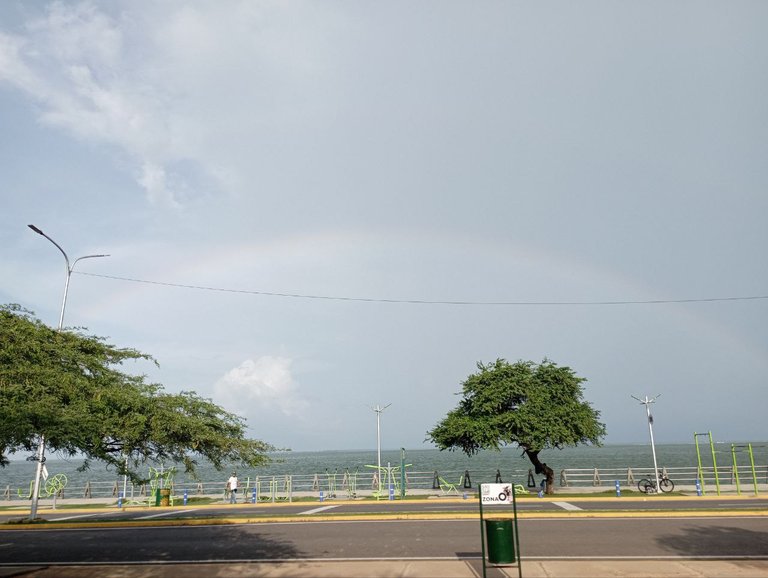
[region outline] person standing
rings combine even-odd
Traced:
[[[233,472],[227,482],[227,488],[229,492],[230,503],[232,504],[236,503],[238,486],[238,479],[235,472]]]

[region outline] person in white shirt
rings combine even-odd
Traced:
[[[227,482],[227,489],[229,493],[230,503],[236,503],[238,484],[238,479],[235,472],[233,472]]]

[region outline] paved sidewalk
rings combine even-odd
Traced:
[[[304,561],[273,563],[230,564],[109,565],[30,567],[0,567],[0,577],[7,578],[18,576],[37,578],[228,578],[264,577],[275,578],[478,578],[482,576],[482,563],[480,559],[427,561],[416,560],[348,561]],[[625,560],[559,561],[524,560],[522,562],[522,577],[527,578],[758,578],[768,577],[768,560],[750,561],[648,560],[637,561]],[[490,567],[487,568],[487,578],[514,578],[520,576],[517,566]]]

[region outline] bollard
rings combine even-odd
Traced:
[[[323,490],[320,490],[319,495],[319,501],[322,502],[324,501],[324,495]]]
[[[616,495],[617,497],[621,497],[621,491],[619,479],[615,481]]]
[[[394,496],[394,488],[391,484],[389,487],[389,500],[392,501],[395,499]]]
[[[539,498],[543,498],[544,494],[544,492],[543,490],[539,490],[538,492],[538,496]]]
[[[122,508],[123,497],[123,493],[121,491],[118,495],[118,499],[117,506],[118,508]]]
[[[186,489],[184,490],[183,499],[183,505],[186,506],[188,502],[188,490]]]
[[[256,488],[255,486],[252,490],[252,496],[251,500],[252,504],[254,504],[256,503],[257,493]]]
[[[468,499],[468,495],[467,492],[464,492],[463,494],[463,498],[464,500]]]
[[[696,479],[696,484],[695,482],[696,488],[697,496],[702,496],[703,493],[702,490],[701,484],[699,479]]]

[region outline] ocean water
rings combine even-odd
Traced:
[[[532,467],[529,461],[518,448],[505,448],[498,452],[484,451],[471,457],[459,452],[442,451],[431,449],[381,450],[381,466],[399,466],[403,457],[410,476],[422,472],[426,478],[437,472],[448,479],[458,478],[461,473],[469,470],[474,480],[492,480],[498,469],[505,478],[518,477]],[[241,479],[274,476],[323,476],[356,472],[360,475],[372,475],[377,461],[377,450],[340,451],[286,452],[271,454],[272,464],[257,468],[228,467],[223,471],[217,471],[209,464],[200,464],[197,480],[210,483],[226,480],[233,468]],[[540,459],[552,467],[557,476],[564,469],[653,468],[653,459],[650,444],[584,446],[559,450],[545,450],[540,455]],[[76,471],[83,461],[75,459],[56,459],[55,454],[47,459],[46,466],[50,475],[65,473],[69,486],[83,487],[88,483],[122,483],[122,478],[103,464],[95,463],[85,472]],[[656,444],[656,455],[659,468],[697,467],[696,445],[692,444]],[[10,490],[15,496],[17,488],[26,488],[34,477],[36,462],[17,460],[0,470],[0,490]],[[719,467],[729,467],[733,464],[731,443],[717,443],[716,458]],[[753,453],[755,464],[764,468],[768,462],[768,442],[753,443]],[[712,454],[709,444],[699,443],[703,467],[712,467]],[[750,468],[749,455],[739,447],[737,462],[739,468]],[[190,482],[194,479],[180,469],[176,476],[176,482]]]

